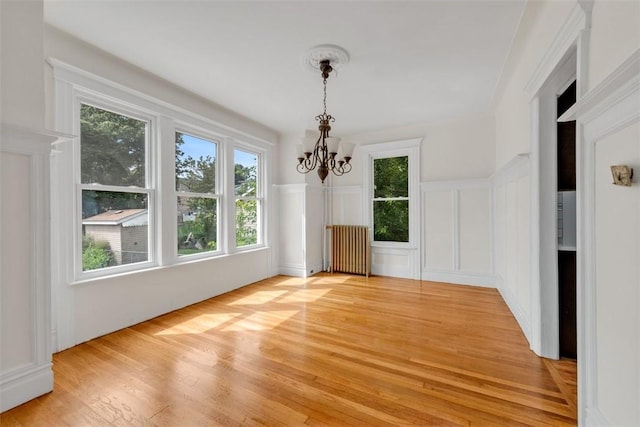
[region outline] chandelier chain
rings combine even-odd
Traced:
[[[327,80],[325,77],[323,80],[323,95],[324,93],[323,99],[323,103],[324,109],[323,114],[326,115],[327,109]]]

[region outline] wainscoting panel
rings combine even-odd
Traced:
[[[491,254],[492,242],[491,193],[491,188],[487,186],[478,188],[462,189],[458,191],[459,221],[459,267],[461,271],[480,274],[485,274],[492,271],[492,258]]]
[[[447,189],[437,190],[435,189],[430,191],[423,190],[422,200],[423,212],[422,216],[423,238],[423,271],[431,270],[446,271],[454,271],[456,268],[454,264],[454,248],[456,239],[454,235],[454,219],[455,189]]]
[[[530,261],[531,257],[530,246],[531,224],[530,220],[531,204],[530,157],[526,154],[517,156],[494,175],[494,193],[493,208],[494,214],[493,229],[495,250],[494,255],[494,268],[497,287],[516,318],[526,337],[531,343],[531,274]]]
[[[365,217],[363,213],[363,190],[361,186],[338,186],[328,189],[331,195],[328,199],[331,204],[331,214],[330,223],[338,225],[366,225]]]
[[[278,193],[279,213],[278,218],[279,240],[279,273],[299,277],[308,277],[322,270],[325,207],[324,187],[306,184],[274,185]]]
[[[49,224],[49,164],[51,145],[57,138],[45,133],[3,124],[0,130],[2,141],[2,150],[0,154],[2,237],[1,243],[0,318],[2,345],[0,351],[0,412],[10,409],[53,389],[53,373],[51,367],[51,296],[49,252],[50,231]]]
[[[422,214],[421,218],[422,238],[421,279],[426,280],[442,281],[451,283],[484,286],[494,286],[492,251],[492,192],[491,181],[486,179],[433,182],[422,183],[421,190]]]
[[[305,184],[298,185],[286,185],[274,186],[278,192],[279,210],[279,221],[278,228],[279,230],[280,274],[304,277],[305,269],[305,222],[304,218],[305,202]]]

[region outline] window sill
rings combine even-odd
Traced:
[[[105,280],[109,280],[139,274],[143,274],[151,272],[189,264],[199,263],[217,260],[248,253],[262,251],[270,248],[266,245],[256,245],[249,247],[243,248],[243,250],[232,253],[222,253],[215,256],[204,257],[200,257],[196,259],[181,260],[171,264],[159,265],[152,265],[148,267],[133,270],[123,271],[112,274],[93,277],[81,278],[74,280],[69,283],[69,286],[87,285]]]

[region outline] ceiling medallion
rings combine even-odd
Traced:
[[[340,46],[329,44],[323,44],[310,48],[301,58],[301,63],[309,70],[313,72],[321,71],[321,62],[328,60],[331,64],[332,70],[338,70],[343,65],[348,64],[350,57],[347,51]]]

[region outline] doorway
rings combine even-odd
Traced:
[[[557,214],[558,224],[557,228],[558,248],[557,258],[558,272],[559,330],[559,355],[566,358],[577,359],[577,324],[576,267],[576,121],[557,122]],[[576,101],[576,82],[575,80],[557,97],[557,117],[559,117],[571,107]]]

